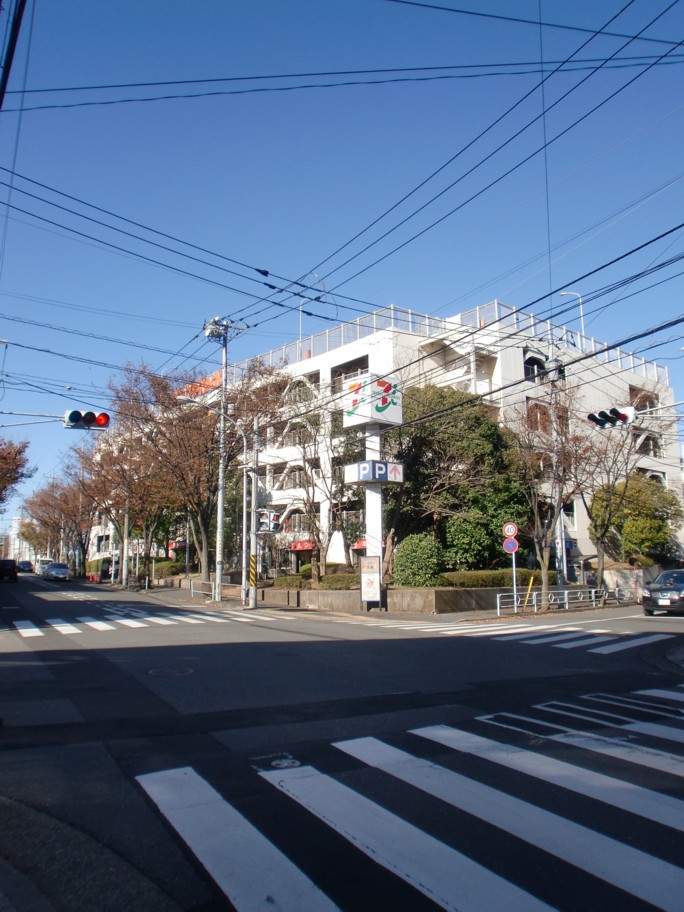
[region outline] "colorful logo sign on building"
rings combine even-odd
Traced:
[[[398,379],[390,377],[377,377],[370,374],[347,380],[344,387],[343,410],[343,427],[349,427],[374,423],[396,425],[402,423],[402,399]]]

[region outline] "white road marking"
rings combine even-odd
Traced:
[[[655,634],[635,638],[631,638],[625,642],[600,647],[588,650],[591,652],[602,654],[608,654],[645,645],[665,639],[671,638],[674,634]]]
[[[641,695],[657,697],[661,697],[675,701],[684,702],[684,693],[674,692],[670,690],[662,689],[650,689],[646,690],[641,690],[634,692]],[[683,685],[677,685],[681,687]]]
[[[208,621],[216,623],[230,623],[229,619],[216,617],[212,615],[208,614],[189,614],[188,616],[200,619],[202,621]]]
[[[189,617],[185,615],[167,614],[166,613],[160,616],[179,622],[190,624],[200,624],[204,622],[193,617]]]
[[[38,628],[31,621],[25,620],[21,620],[12,622],[18,633],[24,638],[44,636],[44,632]]]
[[[413,730],[414,734],[458,751],[464,752],[524,773],[550,783],[684,832],[684,801],[660,794],[619,779],[537,753],[508,745],[443,725],[436,725]]]
[[[513,912],[548,912],[549,906],[479,864],[332,778],[309,767],[262,772],[261,776],[316,816],[376,862],[407,882],[442,908],[454,912],[490,912],[493,908]]]
[[[137,776],[137,780],[166,818],[184,840],[224,893],[239,912],[262,912],[280,910],[291,912],[336,912],[337,906],[246,819],[227,802],[195,771],[188,767]]]
[[[597,633],[586,638],[576,641],[554,644],[554,648],[567,649],[577,648],[585,646],[592,646],[596,644],[596,642],[604,642],[620,639],[623,644],[624,640],[621,634],[617,634],[612,636],[607,636]],[[589,651],[597,651],[593,649]],[[627,646],[626,648],[631,648]]]
[[[360,738],[337,743],[337,747],[356,758],[516,836],[534,846],[538,847],[667,912],[682,912],[681,896],[684,877],[681,868],[576,823],[428,761],[420,759],[372,738]],[[488,895],[488,909],[509,908],[506,903],[492,901]]]
[[[79,634],[83,632],[81,629],[72,624],[67,622],[60,618],[58,618],[45,620],[50,626],[61,634],[68,635]]]
[[[119,617],[110,614],[104,616],[106,620],[131,628],[137,628],[146,627],[147,625],[137,620]]]
[[[100,631],[112,630],[117,629],[111,624],[97,620],[91,617],[77,617],[78,621],[85,624],[93,629]]]

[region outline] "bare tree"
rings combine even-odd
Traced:
[[[575,464],[576,485],[590,521],[590,534],[596,547],[597,559],[597,586],[602,588],[605,566],[605,559],[615,535],[616,522],[623,512],[630,496],[637,469],[658,445],[659,435],[671,430],[675,423],[670,419],[652,416],[647,419],[648,430],[641,426],[639,408],[650,404],[651,398],[646,392],[643,397],[635,399],[636,417],[635,424],[588,430],[587,435],[588,444],[584,452],[583,459]],[[658,434],[653,434],[654,426]]]
[[[200,562],[202,578],[207,582],[210,577],[209,555],[211,530],[218,498],[220,445],[220,403],[216,403],[217,389],[206,379],[173,376],[157,376],[144,367],[127,367],[124,372],[123,383],[111,385],[118,422],[145,456],[139,473],[144,471],[144,482],[165,496],[167,505],[189,510],[191,531]],[[266,424],[272,421],[284,385],[278,374],[256,362],[239,382],[231,384],[226,393],[226,405],[234,420],[240,421],[250,428],[256,415]],[[224,456],[227,465],[237,467],[237,461],[242,452],[242,439],[240,434],[227,432],[224,443]],[[196,407],[183,401],[189,395],[208,407]]]
[[[534,398],[507,409],[506,419],[515,439],[516,446],[513,458],[518,469],[530,510],[530,527],[524,530],[532,540],[542,577],[542,603],[546,604],[548,599],[550,558],[563,508],[578,492],[580,487],[579,468],[589,457],[591,447],[587,431],[579,424],[576,409],[577,398],[572,389],[553,382],[547,388],[547,396]]]
[[[79,487],[67,481],[53,481],[36,491],[25,501],[24,508],[31,518],[31,523],[22,526],[22,536],[33,545],[36,552],[41,549],[48,553],[59,548],[60,552],[73,553],[74,563],[79,571],[84,568],[94,513],[92,506],[84,497]]]
[[[32,476],[36,470],[28,467],[28,459],[27,455],[28,441],[16,444],[6,440],[0,439],[0,506],[5,504],[16,488],[18,484]]]

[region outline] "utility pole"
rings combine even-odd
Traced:
[[[224,553],[225,478],[225,461],[226,394],[227,382],[227,358],[228,336],[231,325],[230,321],[215,317],[205,324],[204,330],[207,337],[222,344],[222,356],[219,440],[219,462],[217,508],[216,555],[216,567],[214,589],[214,601],[221,602],[222,596]]]
[[[12,22],[4,60],[2,62],[2,69],[0,75],[0,111],[3,105],[15,52],[17,44],[23,16],[26,4],[26,0],[17,0],[14,16]]]
[[[259,433],[259,420],[255,415],[253,427],[253,463],[251,467],[251,503],[250,518],[251,522],[250,537],[250,574],[249,607],[253,609],[257,608],[257,551],[258,547],[257,530],[258,475]]]

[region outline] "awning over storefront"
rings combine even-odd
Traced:
[[[291,542],[289,546],[289,550],[296,551],[304,551],[313,550],[313,542],[309,540],[305,540],[301,541],[295,541]]]

